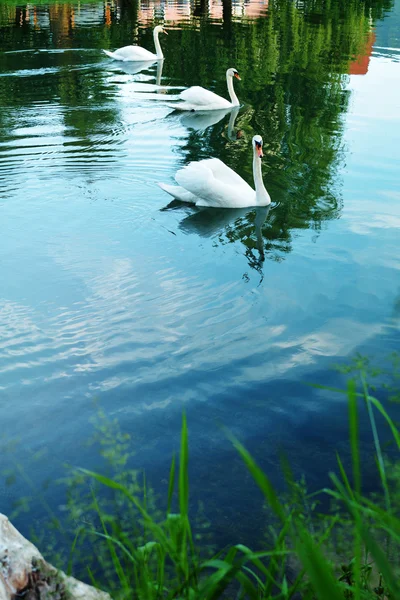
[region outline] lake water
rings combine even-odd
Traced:
[[[84,444],[91,431],[94,399],[133,436],[137,460],[158,492],[164,493],[171,454],[178,447],[182,410],[186,410],[189,423],[193,495],[224,510],[215,528],[224,539],[234,523],[243,542],[250,539],[257,527],[250,517],[255,501],[252,487],[221,426],[237,434],[278,483],[278,456],[283,449],[298,473],[305,471],[311,486],[319,486],[347,437],[347,413],[343,397],[307,387],[306,382],[340,384],[332,365],[348,361],[358,351],[381,360],[399,347],[400,309],[400,33],[400,1],[335,2],[330,9],[307,1],[192,2],[176,1],[132,3],[124,1],[23,4],[7,0],[0,5],[0,411],[3,441],[19,438],[16,455],[37,486],[59,477],[62,463],[98,467],[96,452]],[[251,139],[255,133],[264,136],[263,178],[273,201],[270,210],[201,210],[173,203],[156,183],[171,182],[177,169],[191,161],[216,155],[252,184]],[[237,114],[201,116],[175,113],[167,106],[185,86],[200,84],[226,96],[225,70],[235,66],[243,80],[234,84],[242,105]],[[100,49],[114,49],[134,41],[153,51],[152,28],[164,21],[170,34],[161,38],[166,60],[139,70],[110,60]],[[14,486],[2,486],[0,509],[7,513],[26,485],[18,480]],[[47,498],[55,511],[61,500],[57,485]],[[31,465],[30,454],[44,448],[47,459]],[[26,533],[29,523],[22,515],[16,523]]]

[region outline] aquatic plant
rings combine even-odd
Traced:
[[[296,479],[287,460],[282,458],[282,468],[287,486],[287,494],[275,490],[269,478],[238,439],[225,432],[261,492],[265,502],[264,531],[255,551],[240,543],[216,549],[211,545],[219,540],[211,533],[217,523],[208,521],[189,499],[189,438],[186,417],[183,417],[179,458],[172,457],[165,498],[156,497],[143,472],[134,467],[134,440],[121,430],[119,423],[97,408],[93,422],[95,433],[87,443],[96,445],[104,460],[101,473],[69,466],[67,475],[62,481],[66,491],[66,501],[59,512],[47,501],[45,492],[38,493],[48,517],[46,524],[33,522],[31,538],[53,564],[110,592],[114,599],[137,598],[141,600],[239,598],[276,599],[358,599],[381,600],[400,597],[398,564],[400,533],[400,431],[377,396],[383,392],[391,400],[398,400],[397,382],[399,370],[398,354],[390,356],[390,368],[377,367],[367,358],[359,355],[350,363],[338,369],[349,378],[346,390],[329,388],[348,397],[351,469],[346,467],[346,458],[337,455],[337,472],[330,475],[331,486],[309,493],[305,478]],[[372,495],[363,484],[363,469],[359,429],[361,413],[368,415],[378,476]],[[15,483],[10,473],[16,472],[37,498],[34,482],[24,469],[13,463],[10,448],[9,485]],[[386,450],[388,436],[378,434],[387,425],[392,444],[390,462]],[[29,511],[29,495],[18,501],[17,511]]]
[[[114,598],[131,598],[146,599],[177,598],[209,600],[219,598],[279,599],[300,598],[328,600],[361,599],[381,599],[400,598],[400,582],[397,564],[400,536],[399,499],[397,479],[398,465],[396,461],[388,470],[377,428],[377,414],[388,424],[397,452],[400,448],[400,432],[381,402],[370,393],[365,366],[359,363],[358,386],[354,378],[349,380],[346,390],[336,390],[348,396],[352,473],[347,472],[339,455],[337,456],[338,472],[331,474],[331,486],[316,493],[308,494],[304,482],[295,482],[288,465],[283,465],[290,494],[284,499],[279,496],[268,477],[241,443],[228,434],[233,444],[261,492],[269,508],[270,534],[261,550],[254,551],[240,543],[223,549],[209,557],[195,538],[189,512],[189,446],[187,421],[183,416],[179,465],[174,457],[171,464],[165,514],[153,513],[146,496],[138,495],[127,482],[80,468],[79,474],[121,498],[136,513],[136,520],[121,528],[121,517],[103,513],[95,492],[91,502],[98,515],[97,526],[85,526],[85,534],[104,541],[109,560],[108,587]],[[359,445],[359,412],[363,407],[367,410],[374,443],[374,449],[382,492],[373,497],[363,493],[362,468]],[[334,503],[328,514],[317,515],[318,498],[322,496],[328,497]],[[92,582],[105,586],[103,575],[98,569],[96,576],[90,570]],[[140,538],[136,536],[140,523]]]

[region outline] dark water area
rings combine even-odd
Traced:
[[[311,489],[321,487],[335,464],[335,451],[347,452],[347,411],[344,396],[309,387],[308,382],[340,386],[345,380],[331,367],[348,361],[359,351],[381,364],[399,345],[400,308],[399,253],[400,205],[400,3],[387,0],[316,2],[283,0],[238,2],[129,2],[53,3],[23,4],[8,0],[0,5],[0,409],[3,445],[18,438],[14,459],[26,469],[38,490],[47,482],[46,499],[55,512],[63,502],[61,488],[55,484],[65,463],[97,469],[102,464],[94,448],[84,444],[93,431],[89,421],[96,410],[93,399],[132,436],[136,462],[158,493],[165,494],[171,453],[178,448],[182,411],[186,411],[189,425],[193,503],[202,500],[219,540],[252,543],[260,530],[259,498],[222,428],[227,428],[245,444],[280,488],[279,454],[285,452],[296,474],[305,473]],[[198,209],[171,201],[156,183],[171,183],[177,169],[191,161],[217,156],[252,184],[251,139],[255,133],[264,137],[263,178],[272,199],[271,209]],[[202,85],[226,97],[225,70],[235,66],[243,80],[234,83],[241,109],[224,114],[178,114],[168,106],[187,85]],[[156,23],[165,23],[169,34],[161,40],[166,60],[148,66],[110,61],[102,52],[134,42],[153,51],[152,29]],[[27,491],[23,479],[1,487],[0,511],[10,513],[14,502]],[[366,470],[374,470],[371,439],[366,421],[362,421],[362,448]],[[38,523],[47,518],[33,492],[33,510]],[[26,534],[33,517],[21,514],[15,523]],[[41,462],[29,459],[39,450],[45,453]],[[2,467],[10,461],[4,449]]]

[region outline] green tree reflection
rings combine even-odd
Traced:
[[[235,129],[241,133],[236,137],[226,135],[228,117],[202,131],[190,131],[182,150],[182,163],[212,156],[218,156],[252,183],[250,140],[255,132],[264,137],[266,156],[263,167],[265,182],[277,207],[262,228],[267,255],[279,260],[290,250],[293,231],[302,228],[320,230],[324,221],[338,217],[341,209],[340,192],[335,185],[335,174],[342,157],[342,120],[348,104],[346,81],[351,61],[365,51],[371,28],[394,5],[391,0],[270,0],[265,15],[253,19],[245,16],[239,18],[233,15],[234,2],[223,0],[221,19],[210,16],[208,3],[201,0],[194,5],[190,18],[183,20],[170,33],[165,47],[164,81],[174,84],[203,85],[226,97],[225,71],[229,67],[237,67],[243,80],[237,86],[239,99],[246,105],[236,118]],[[146,47],[152,47],[152,22],[144,26],[139,22],[140,3],[128,0],[118,3],[92,2],[97,12],[89,27],[78,20],[85,6],[77,11],[76,4],[59,2],[22,5],[14,0],[5,0],[0,7],[1,50],[24,48],[115,48],[135,40]],[[60,69],[57,76],[42,76],[36,99],[58,102],[65,107],[65,123],[82,140],[118,122],[118,106],[103,93],[105,74],[100,70],[83,76],[79,70],[70,70],[70,56],[53,54],[48,63]],[[251,211],[224,224],[217,239],[221,244],[241,240],[248,252],[258,249],[257,233],[254,228],[255,212]],[[0,106],[24,107],[23,78],[14,78],[11,88],[7,77],[0,77]],[[8,124],[16,118],[9,110],[0,110],[0,122],[6,139]],[[5,70],[16,66],[15,55],[2,54],[0,64]],[[33,52],[29,67],[41,66],[41,56]],[[93,60],[103,60],[100,51]],[[73,106],[82,110],[67,110]]]
[[[218,156],[252,183],[250,141],[254,133],[262,134],[265,144],[264,179],[274,201],[278,203],[273,219],[267,218],[263,231],[267,255],[279,261],[290,250],[293,230],[304,228],[320,230],[323,222],[339,217],[341,206],[340,192],[335,185],[334,175],[342,157],[342,120],[348,104],[347,75],[351,61],[364,51],[373,22],[391,7],[391,2],[288,2],[284,0],[272,0],[266,17],[253,21],[233,19],[228,30],[217,30],[211,21],[202,22],[202,29],[195,33],[184,30],[167,49],[169,58],[165,71],[175,78],[186,78],[189,84],[198,82],[207,87],[214,87],[219,94],[226,95],[224,72],[229,65],[238,68],[243,80],[238,86],[238,97],[248,105],[245,115],[236,119],[242,134],[239,140],[227,142],[224,133],[227,119],[202,133],[192,131],[184,148],[184,163],[211,155]],[[220,244],[240,240],[245,246],[245,252],[248,257],[258,248],[257,235],[254,225],[255,210],[237,219],[224,227],[224,235],[218,237]],[[182,61],[172,61],[180,47]],[[209,219],[211,215],[203,214],[203,219]]]

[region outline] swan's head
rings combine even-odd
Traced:
[[[252,143],[254,150],[257,154],[259,158],[263,158],[263,153],[262,149],[263,141],[261,136],[257,135],[255,135],[252,139]]]
[[[164,27],[160,25],[159,25],[155,27],[154,32],[154,33],[158,34],[160,33],[164,33],[168,35],[168,33]]]
[[[229,77],[235,77],[239,80],[241,80],[240,76],[239,76],[238,72],[235,68],[231,68],[227,70],[226,75]]]

